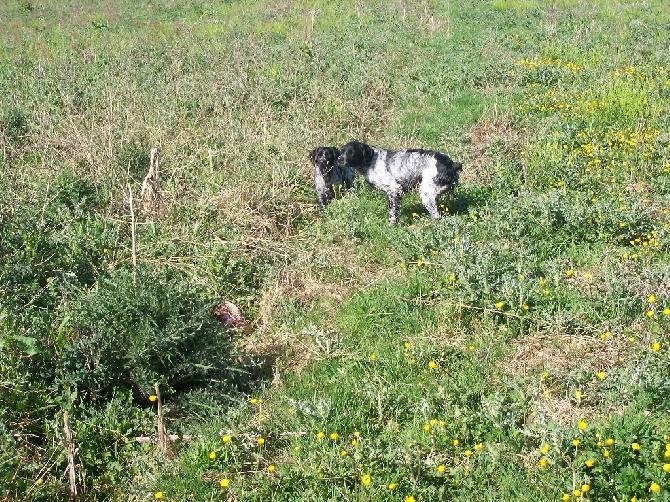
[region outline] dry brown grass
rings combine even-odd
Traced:
[[[514,125],[511,118],[503,116],[483,117],[464,134],[464,139],[471,144],[470,159],[467,170],[462,173],[461,180],[465,182],[473,182],[486,183],[490,181],[490,149],[496,142],[502,142],[502,149],[512,154],[519,152],[523,137],[522,131],[518,130]]]
[[[549,333],[536,333],[514,343],[510,355],[498,363],[498,370],[512,378],[522,378],[527,381],[538,381],[535,391],[536,401],[534,415],[542,414],[545,420],[551,420],[564,425],[574,424],[577,419],[589,417],[596,410],[589,405],[591,394],[597,394],[598,371],[606,373],[622,363],[630,352],[630,344],[622,337],[610,337],[603,339],[590,336]],[[580,389],[568,388],[565,384],[574,372],[593,374],[592,382]],[[578,390],[583,393],[582,400],[578,402],[573,394]]]

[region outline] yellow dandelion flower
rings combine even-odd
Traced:
[[[609,450],[605,450],[603,451],[603,455],[605,458],[609,458],[610,454]]]
[[[547,444],[545,444],[540,450],[543,455],[546,455],[550,450],[550,446]]]
[[[649,303],[654,303],[656,300],[655,296],[653,295],[649,295],[647,299]]]
[[[343,458],[344,457],[348,455],[348,452],[345,450],[342,450],[340,454]]]
[[[594,461],[589,459],[584,462],[586,467],[590,468],[594,466],[595,462]]]
[[[658,342],[654,342],[652,346],[652,351],[657,352],[661,349],[661,344]]]
[[[401,262],[398,264],[399,268],[404,269],[406,265],[405,264],[404,262]]]
[[[450,282],[454,282],[456,278],[454,274],[450,274],[448,277],[448,278]],[[670,310],[669,308],[668,310]]]
[[[566,493],[564,493],[561,499],[563,501],[569,501],[571,497],[570,494]]]
[[[391,482],[390,484],[389,482],[388,489],[391,491],[395,490],[397,486],[396,483]]]
[[[226,488],[229,486],[230,482],[227,478],[224,478],[220,480],[219,483],[222,488]]]
[[[575,489],[573,492],[574,497],[581,497],[581,491],[579,489]]]
[[[473,452],[471,451],[473,450],[467,449],[464,451],[464,455],[467,457],[471,456]]]
[[[231,441],[231,436],[229,435],[224,435],[222,438],[222,442],[225,443],[227,443]]]
[[[332,432],[329,436],[331,440],[337,440],[339,438],[339,434],[336,432]]]
[[[257,444],[259,445],[263,445],[265,443],[265,439],[263,437],[259,437],[257,440]]]
[[[371,361],[375,361],[377,357],[376,354],[372,353],[373,354],[370,354],[369,358]]]
[[[350,444],[353,446],[357,446],[358,444],[358,440],[356,439],[352,439],[354,440],[351,440]]]
[[[652,482],[649,489],[652,493],[656,493],[660,492],[661,488],[660,485],[655,482]]]
[[[597,373],[597,378],[601,380],[602,380],[606,378],[606,372],[602,371],[601,371]]]
[[[582,420],[580,420],[578,424],[579,429],[582,430],[582,431],[586,429],[588,425],[586,421]]]
[[[416,263],[417,267],[421,267],[423,265],[423,261],[420,259],[416,261],[418,262]]]
[[[258,399],[256,398],[250,398],[249,400],[250,404],[254,405],[258,403]]]
[[[428,432],[432,429],[431,428],[430,424],[426,424],[423,426],[423,430],[426,432]]]
[[[460,444],[458,439],[454,439],[453,441],[453,445],[456,447],[460,446],[458,445]]]
[[[610,337],[611,336],[611,332],[607,331],[600,335],[600,338],[604,340]]]
[[[277,467],[273,464],[269,464],[271,465],[268,465],[268,471],[272,473],[273,472],[275,472],[276,468]]]
[[[302,447],[300,445],[296,445],[295,447],[294,445],[294,451],[298,452],[299,451],[300,451]]]
[[[159,491],[154,493],[154,498],[158,500],[162,499],[163,497],[163,492]]]
[[[446,466],[441,464],[442,465],[438,465],[437,468],[438,472],[443,473],[446,471]]]
[[[216,459],[216,452],[210,452],[209,454],[209,458],[213,460]]]
[[[664,472],[669,473],[670,473],[670,463],[665,463],[667,464],[663,464],[662,468]]]
[[[495,302],[495,307],[500,310],[504,309],[505,303],[501,301],[496,303]]]
[[[435,369],[437,367],[437,363],[436,362],[431,360],[432,361],[429,361],[428,365],[430,369]]]
[[[582,398],[582,392],[578,390],[578,391],[575,392],[575,397],[577,401],[580,401]]]
[[[581,490],[583,494],[588,493],[590,490],[590,485],[586,484],[584,484],[581,486]]]
[[[567,270],[565,274],[567,278],[568,277],[572,277],[574,273],[573,270],[569,269],[570,270]]]
[[[359,438],[360,436],[360,432],[358,431],[354,431],[354,434],[353,432],[354,437]]]
[[[654,316],[654,312],[652,310],[649,310],[646,312],[646,316],[650,318]]]
[[[410,342],[406,341],[404,343],[404,347],[405,349],[409,349],[411,346]]]
[[[615,440],[612,438],[608,438],[605,440],[605,444],[609,446],[613,446],[611,445],[615,444]]]
[[[431,253],[434,257],[435,256],[439,255],[439,251],[437,250],[432,250]]]
[[[157,400],[157,396],[153,394],[149,396],[149,401],[151,402],[155,402]],[[159,491],[158,493],[160,493]]]
[[[548,461],[544,458],[541,458],[538,463],[539,466],[543,468],[547,466],[548,465]]]
[[[483,443],[477,443],[479,444],[475,444],[474,447],[475,451],[480,452],[482,451],[484,447]]]
[[[361,479],[361,483],[364,485],[366,485],[370,484],[371,480],[371,476],[368,474],[364,474]]]
[[[572,441],[572,445],[576,447],[578,447],[580,445],[580,441],[579,439],[575,439]]]
[[[663,309],[662,313],[666,316],[670,315],[670,308],[667,308],[667,307]]]
[[[528,304],[523,304],[522,306],[522,310],[527,311],[531,308],[530,307]]]
[[[325,433],[321,431],[319,431],[316,436],[319,439],[323,439],[325,437]]]
[[[411,496],[405,496],[404,501],[405,502],[415,502],[415,498],[414,497],[410,495]]]
[[[640,447],[639,443],[635,442],[631,444],[631,447],[634,452],[639,452],[641,447]]]

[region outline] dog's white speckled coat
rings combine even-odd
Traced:
[[[463,166],[441,153],[427,150],[409,150],[391,151],[373,147],[359,142],[351,142],[341,148],[341,153],[337,161],[339,166],[350,166],[363,175],[368,183],[387,194],[389,202],[389,224],[393,225],[397,222],[401,198],[404,193],[417,187],[423,204],[433,219],[440,218],[437,203],[438,196],[446,192],[453,193]]]

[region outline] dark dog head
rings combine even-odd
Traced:
[[[453,194],[455,187],[459,180],[459,176],[463,166],[461,163],[455,162],[445,155],[437,152],[434,155],[437,162],[437,175],[435,178],[435,182],[439,185],[447,188],[448,192]]]
[[[312,164],[316,167],[324,174],[328,173],[335,166],[340,153],[338,149],[334,147],[318,147],[309,152],[309,157]]]
[[[357,141],[353,141],[348,143],[341,148],[341,153],[337,160],[338,166],[349,166],[355,169],[361,170],[365,170],[372,160],[374,153],[373,149],[368,145]]]

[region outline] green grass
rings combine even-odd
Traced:
[[[10,0],[0,10],[0,430],[0,500],[59,500],[68,498],[63,411],[68,411],[75,434],[77,485],[86,500],[212,500],[670,500],[670,291],[668,287],[670,237],[670,102],[669,7],[663,2],[492,1],[488,2],[266,2],[195,0],[188,2],[93,1],[88,3]],[[306,153],[316,145],[341,145],[352,138],[387,148],[438,148],[465,165],[455,199],[444,202],[445,218],[431,223],[416,193],[405,196],[399,226],[388,228],[386,199],[359,180],[350,194],[318,213]],[[161,210],[154,219],[142,215],[138,201],[152,146],[160,150]],[[135,437],[155,435],[154,381],[160,383],[168,433],[191,434],[191,440],[171,443],[167,456]],[[239,305],[252,326],[249,334],[214,323],[209,309],[225,298]],[[133,258],[129,186],[134,199],[136,271]]]

